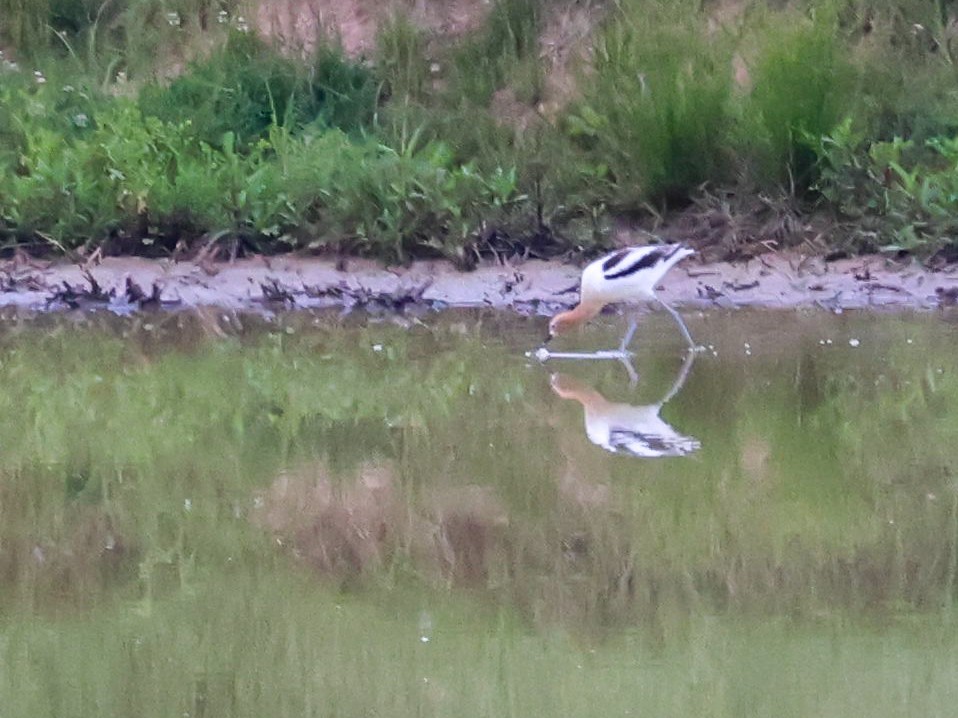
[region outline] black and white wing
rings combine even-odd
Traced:
[[[600,260],[601,264],[602,275],[605,281],[613,281],[632,276],[644,270],[654,274],[665,273],[674,263],[694,252],[678,243],[674,244],[645,246],[622,249]]]
[[[612,429],[610,432],[608,449],[614,453],[629,455],[642,458],[657,458],[686,456],[698,450],[702,445],[697,439],[672,432],[663,434],[655,433],[644,433],[627,429]]]

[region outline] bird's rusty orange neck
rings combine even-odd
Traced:
[[[602,304],[587,302],[580,302],[577,306],[570,310],[565,311],[555,315],[551,321],[555,334],[559,334],[569,330],[586,322],[598,314],[602,308]]]
[[[565,374],[557,373],[550,378],[550,385],[553,391],[560,397],[564,399],[571,399],[577,401],[588,409],[598,408],[608,404],[605,398],[597,391],[586,383]]]

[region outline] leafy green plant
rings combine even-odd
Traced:
[[[824,198],[836,207],[842,217],[853,222],[846,239],[855,250],[905,251],[925,256],[944,250],[952,254],[958,249],[958,157],[958,137],[935,137],[921,143],[896,137],[889,142],[868,143],[861,135],[852,132],[850,120],[846,120],[830,135],[823,138],[819,146],[820,177],[818,188]]]
[[[117,210],[105,192],[104,176],[96,170],[96,114],[105,101],[81,86],[58,87],[51,83],[37,84],[14,79],[0,84],[3,108],[0,141],[0,232],[28,241],[40,238],[59,247],[68,246],[93,234],[104,234],[118,221]]]
[[[303,207],[317,237],[318,246],[343,246],[402,262],[425,252],[447,256],[463,262],[484,221],[507,223],[527,199],[518,192],[515,169],[498,169],[482,174],[472,164],[455,164],[450,148],[442,142],[424,142],[420,130],[410,132],[396,148],[371,142],[353,143],[344,135],[328,132],[313,138],[291,162],[288,193],[294,206]]]
[[[69,123],[78,124],[77,117],[53,120],[48,109],[60,100],[54,89],[41,93],[7,93],[7,99],[20,104],[16,132],[9,137],[10,150],[0,154],[7,168],[0,180],[0,217],[7,232],[26,240],[37,236],[63,248],[113,238],[129,248],[128,239],[141,249],[157,243],[172,246],[180,239],[208,231],[224,230],[257,238],[280,238],[296,219],[280,188],[281,167],[268,140],[258,141],[248,152],[240,154],[230,132],[215,147],[195,139],[190,122],[171,123],[144,116],[130,100],[93,101],[82,128],[66,129]]]

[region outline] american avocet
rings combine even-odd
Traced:
[[[682,387],[689,373],[695,354],[689,352],[676,380],[665,396],[657,403],[643,406],[611,402],[592,387],[577,379],[558,373],[551,376],[550,385],[554,393],[563,398],[578,401],[584,408],[586,434],[591,442],[610,452],[644,458],[676,457],[690,454],[701,447],[700,442],[693,437],[682,435],[660,417],[660,410]]]
[[[582,272],[579,303],[573,309],[556,314],[550,321],[547,342],[554,337],[586,322],[595,316],[608,304],[657,301],[670,313],[679,326],[690,348],[694,349],[695,345],[687,327],[679,314],[655,294],[656,283],[677,263],[695,252],[680,244],[670,244],[641,246],[622,249],[592,262]],[[618,353],[624,353],[632,339],[637,326],[637,319],[633,316],[629,327],[621,342]]]

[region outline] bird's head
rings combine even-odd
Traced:
[[[556,336],[567,333],[577,326],[581,324],[583,320],[574,310],[558,313],[549,321],[548,334],[544,342],[547,343]]]
[[[555,373],[550,376],[550,388],[560,397],[566,399],[572,399],[590,388],[579,380],[562,373]]]

